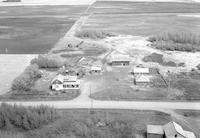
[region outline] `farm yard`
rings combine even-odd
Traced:
[[[48,6],[34,6],[31,11],[25,6],[12,15],[12,11],[20,7],[1,7],[4,11],[0,19],[3,27],[0,41],[8,43],[13,43],[9,40],[16,40],[13,46],[9,48],[4,44],[1,50],[7,53],[13,52],[23,54],[23,52],[31,54],[34,53],[46,53],[42,59],[38,58],[35,62],[39,67],[39,70],[42,71],[42,77],[38,79],[29,91],[37,96],[32,99],[44,99],[43,94],[49,95],[45,100],[57,98],[60,99],[71,100],[82,94],[88,89],[86,84],[92,81],[97,83],[92,83],[94,89],[90,95],[86,91],[86,95],[97,100],[123,100],[127,101],[138,100],[153,100],[166,101],[177,100],[181,101],[190,100],[200,100],[199,89],[197,83],[199,78],[192,78],[191,74],[181,74],[185,72],[189,73],[195,70],[197,75],[200,57],[198,52],[174,51],[166,51],[153,47],[152,42],[148,37],[153,38],[158,35],[161,31],[166,30],[170,32],[190,32],[195,34],[198,30],[198,21],[200,18],[184,16],[181,16],[185,14],[197,14],[200,5],[191,3],[150,3],[146,2],[144,3],[138,2],[134,3],[130,2],[95,2],[88,11],[89,15],[83,23],[79,25],[74,29],[72,35],[63,37],[66,32],[74,23],[86,8],[86,6],[50,6],[47,11]],[[72,71],[82,76],[77,79],[81,79],[81,88],[78,93],[68,92],[60,95],[51,90],[51,82],[55,76],[62,73],[66,74],[66,71]],[[127,56],[131,59],[127,67],[115,67],[110,64],[108,59],[112,57]],[[130,73],[131,70],[139,66],[153,70],[147,76],[143,75],[138,78]],[[102,63],[102,73],[93,75],[90,70],[96,61]],[[136,85],[135,79],[150,81],[144,86]],[[187,83],[194,86],[192,92],[188,88],[181,85]],[[173,80],[169,76],[173,73],[182,75]],[[62,38],[59,44],[55,45],[58,38]],[[29,49],[27,46],[29,39],[31,44]],[[20,96],[15,96],[11,98],[21,99]],[[41,46],[44,43],[52,43],[47,45]],[[43,58],[45,63],[39,63]],[[28,17],[29,12],[32,18]],[[20,45],[17,48],[18,40]],[[23,46],[23,41],[27,44]],[[26,95],[22,99],[27,99]],[[68,15],[69,11],[72,15]],[[35,31],[30,31],[31,28]],[[42,94],[38,97],[37,94]],[[27,11],[26,14],[23,10]]]
[[[193,132],[196,138],[200,138],[200,114],[199,110],[200,90],[200,55],[199,22],[200,4],[195,3],[127,2],[115,2],[97,1],[83,14],[87,6],[40,6],[0,7],[0,54],[1,67],[0,72],[0,96],[1,103],[0,110],[0,137],[7,138],[16,136],[22,138],[64,138],[68,137],[77,138],[108,138],[112,137],[119,138],[148,138],[148,125],[160,125],[163,129],[163,136],[165,135],[164,124],[177,122],[184,130]],[[4,101],[11,105],[4,104]]]

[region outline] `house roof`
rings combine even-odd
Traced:
[[[149,68],[146,68],[137,67],[133,68],[131,72],[132,72],[136,74],[143,73],[148,74],[149,72]]]
[[[188,131],[184,131],[184,133],[186,137],[187,138],[196,138],[195,134],[192,132]]]
[[[63,83],[64,82],[73,82],[77,81],[77,76],[69,76],[71,75],[65,76],[60,74],[56,76],[52,81],[52,83],[56,80],[57,80]]]
[[[98,60],[98,61],[93,62],[93,66],[99,66],[99,67],[103,66],[103,63],[102,62]]]
[[[150,134],[159,134],[163,135],[164,133],[163,126],[159,125],[147,125],[147,133]]]
[[[117,54],[119,55],[112,55],[109,59],[110,62],[117,61],[130,61],[130,56],[128,55],[121,55]]]
[[[72,76],[68,75],[67,77],[66,75],[63,81],[65,82],[69,82],[70,80],[70,82],[75,81],[77,81],[77,76]]]
[[[173,135],[175,134],[173,133],[178,133],[184,137],[186,138],[190,138],[191,137],[187,137],[184,130],[183,129],[180,125],[174,122],[169,122],[168,124],[164,125],[163,129],[164,128],[165,135],[168,137],[169,137]],[[186,133],[190,135],[190,134],[186,132]]]
[[[63,82],[63,81],[65,77],[66,76],[60,74],[56,76],[52,81],[52,83],[57,80],[61,82]]]
[[[136,83],[146,83],[150,82],[150,80],[149,76],[143,75],[137,75],[135,78]]]

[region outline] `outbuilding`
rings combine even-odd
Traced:
[[[102,67],[100,66],[91,66],[90,72],[93,73],[98,73],[98,74],[102,72]]]
[[[133,75],[144,74],[149,74],[150,73],[149,68],[136,67],[132,69],[131,72]]]
[[[143,74],[134,76],[134,81],[135,85],[145,85],[150,83],[150,79],[149,76],[145,75],[141,75]]]
[[[164,138],[164,133],[163,126],[159,125],[147,125],[147,138]]]
[[[113,55],[115,56],[111,56],[109,60],[109,64],[113,66],[129,66],[130,64],[130,59],[129,55]]]

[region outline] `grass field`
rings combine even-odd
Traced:
[[[32,7],[0,7],[1,12],[0,15],[0,53],[2,54],[6,53],[13,54],[40,54],[48,52],[56,43],[71,27],[86,7],[82,6],[36,6]]]
[[[121,33],[126,34],[146,36],[158,34],[161,32],[169,31],[174,32],[191,32],[195,33],[200,31],[198,26],[200,25],[200,18],[183,16],[178,15],[184,15],[184,13],[188,13],[193,14],[200,12],[200,4],[182,3],[183,4],[177,3],[151,3],[143,2],[145,3],[123,2],[97,2],[93,4],[93,5],[90,11],[92,15],[82,28],[83,30],[94,29],[105,30],[109,32]]]

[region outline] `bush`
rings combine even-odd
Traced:
[[[155,36],[151,36],[149,39],[149,41],[153,43],[153,46],[159,49],[166,50],[175,51],[173,50],[180,51],[185,51],[189,52],[200,51],[200,36],[196,34],[186,33],[165,33]]]
[[[54,121],[59,117],[55,109],[45,106],[31,107],[27,107],[19,106],[15,105],[13,106],[3,103],[0,107],[0,129],[4,130],[11,131],[15,128],[16,129],[27,130],[31,130],[39,128],[42,126]]]
[[[22,74],[16,78],[14,80],[12,83],[11,89],[13,90],[22,91],[29,91],[34,84],[36,80],[40,78],[42,74],[41,73],[39,70],[39,69],[38,65],[34,64],[33,64],[29,66],[28,66]]]
[[[166,61],[163,60],[163,55],[162,54],[154,53],[150,54],[152,55],[146,56],[143,58],[144,63],[145,62],[154,62],[159,64],[165,66],[175,67],[176,65],[177,64],[171,61],[166,62]]]
[[[200,69],[200,64],[199,64],[196,66],[199,71]]]
[[[99,39],[104,39],[104,38],[113,36],[115,35],[104,31],[96,30],[85,30],[78,32],[74,35],[80,38],[84,38]]]
[[[0,138],[26,138],[23,134],[19,133],[14,133],[8,132],[0,131]]]
[[[38,68],[58,68],[62,66],[60,62],[58,60],[54,59],[50,59],[46,57],[42,56],[38,56],[38,58],[33,59],[31,62],[31,64],[36,64],[40,67]]]

